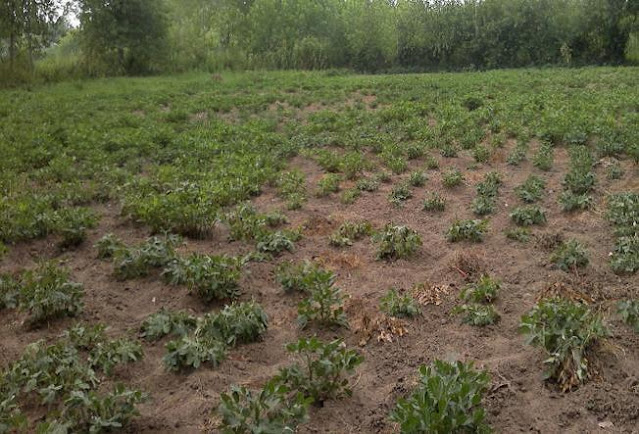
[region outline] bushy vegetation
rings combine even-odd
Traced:
[[[482,397],[487,391],[490,380],[488,374],[484,371],[476,371],[471,363],[458,362],[452,363],[439,360],[435,360],[431,365],[419,367],[420,378],[416,390],[407,398],[400,398],[395,408],[391,413],[390,418],[400,425],[401,432],[408,433],[426,432],[440,434],[456,432],[467,432],[487,433],[492,431],[490,427],[485,420],[486,414],[481,404]]]
[[[556,298],[542,300],[527,314],[522,317],[520,330],[528,336],[527,341],[531,345],[540,347],[548,354],[545,363],[545,379],[554,381],[564,390],[568,390],[586,381],[592,374],[589,361],[590,352],[597,342],[609,334],[601,316],[582,303]]]
[[[377,259],[388,259],[392,260],[406,258],[414,255],[422,244],[421,238],[417,232],[405,226],[399,226],[389,223],[379,233],[375,235],[375,240],[378,244]]]

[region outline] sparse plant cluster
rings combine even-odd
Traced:
[[[253,206],[248,203],[244,203],[234,207],[236,208],[225,215],[224,220],[229,227],[230,231],[229,239],[233,241],[244,241],[259,240],[267,235],[269,227],[277,227],[287,222],[287,218],[282,214],[277,213],[265,214],[260,214]]]
[[[458,242],[466,240],[477,243],[482,242],[488,227],[488,220],[456,220],[447,231],[446,236],[449,242]]]
[[[501,287],[501,283],[487,275],[482,275],[477,282],[468,285],[462,292],[460,296],[464,303],[460,306],[454,309],[454,313],[463,314],[462,321],[467,324],[475,326],[485,326],[494,324],[499,321],[500,317],[493,305],[496,298]]]
[[[299,291],[309,296],[298,304],[298,324],[304,329],[310,322],[325,326],[335,326],[348,327],[348,321],[343,308],[344,297],[341,289],[335,286],[335,275],[331,272],[324,269],[314,262],[306,261],[300,264],[296,264],[289,262],[282,263],[276,270],[276,277],[286,292]]]
[[[286,202],[289,210],[293,210],[301,208],[303,204],[307,200],[306,181],[304,175],[298,171],[289,171],[281,174],[277,183],[279,196],[283,198]]]
[[[82,312],[84,292],[82,284],[69,281],[69,271],[52,262],[42,264],[34,269],[22,272],[18,277],[6,274],[0,274],[0,309],[6,308],[11,309],[18,308],[29,313],[28,321],[31,326],[40,326],[47,322],[63,316],[73,317]]]
[[[99,324],[94,326],[77,325],[66,331],[61,339],[51,345],[41,341],[30,344],[19,359],[7,367],[2,374],[0,384],[0,427],[7,432],[21,431],[48,432],[104,432],[116,427],[122,427],[139,414],[136,405],[146,400],[146,395],[116,382],[111,391],[105,391],[100,388],[104,376],[111,377],[116,365],[135,362],[141,359],[143,355],[140,345],[127,339],[108,339],[105,334],[105,326]],[[33,426],[22,412],[24,408],[35,409],[45,409],[49,411],[47,418]]]
[[[391,288],[380,300],[380,310],[389,315],[395,317],[413,317],[419,315],[421,311],[418,304],[410,294],[396,290],[395,288]]]
[[[372,235],[373,231],[372,225],[366,221],[358,223],[354,222],[346,221],[331,235],[329,239],[330,245],[337,247],[352,246],[354,241],[358,241],[366,236]]]
[[[562,210],[567,211],[585,210],[590,209],[593,205],[593,200],[589,193],[594,187],[596,179],[595,173],[592,169],[593,163],[590,151],[586,146],[576,145],[570,150],[571,161],[569,171],[564,177],[563,184],[565,190],[560,197],[559,200]]]
[[[440,434],[462,432],[488,433],[492,431],[490,427],[485,420],[486,414],[481,404],[481,400],[487,391],[490,380],[487,372],[475,370],[472,363],[465,363],[460,361],[451,363],[439,360],[435,360],[430,366],[420,366],[419,371],[420,378],[417,387],[408,398],[400,398],[390,416],[392,420],[398,423],[402,433],[415,433],[424,432]]]
[[[444,187],[449,188],[453,188],[460,185],[464,180],[463,175],[459,169],[450,169],[442,173],[442,183]]]
[[[230,393],[222,393],[218,412],[221,417],[221,430],[225,433],[267,432],[294,432],[298,425],[308,420],[308,407],[312,404],[320,406],[326,401],[350,396],[352,392],[349,379],[356,367],[362,363],[363,357],[354,350],[347,348],[341,340],[325,342],[313,337],[309,339],[301,338],[296,342],[288,344],[286,348],[289,353],[296,357],[297,361],[289,366],[283,368],[258,391],[252,391],[244,387],[232,386]]]
[[[421,238],[417,232],[405,226],[400,226],[389,223],[379,233],[375,235],[374,239],[378,244],[377,259],[387,259],[391,260],[407,258],[415,254],[422,244]]]
[[[430,212],[443,212],[446,207],[446,198],[438,192],[433,192],[423,200],[422,205],[422,210]]]
[[[396,207],[402,207],[403,202],[413,197],[413,193],[410,184],[406,182],[401,182],[393,187],[389,195],[389,200],[392,205]]]
[[[228,349],[238,345],[258,341],[268,328],[268,318],[262,307],[254,302],[244,302],[228,305],[218,313],[211,313],[195,319],[180,313],[169,313],[162,311],[148,318],[142,325],[142,331],[144,335],[158,339],[167,335],[177,337],[165,344],[167,353],[164,357],[164,363],[167,369],[174,371],[196,369],[205,364],[214,367],[218,366],[226,357]]]
[[[319,180],[316,193],[317,197],[323,197],[328,196],[332,193],[338,192],[340,188],[341,177],[339,175],[330,173],[325,175]]]
[[[521,200],[526,203],[531,203],[539,201],[543,197],[545,188],[545,181],[541,178],[534,175],[530,175],[523,184],[515,189],[515,192],[519,198]]]
[[[634,329],[639,334],[639,300],[633,299],[621,300],[617,305],[617,310],[620,315],[623,322]]]
[[[608,197],[608,208],[607,217],[615,229],[616,242],[611,257],[611,266],[614,272],[620,274],[631,274],[636,273],[639,269],[639,194],[635,193],[620,193]]]
[[[558,298],[542,299],[530,312],[522,317],[520,331],[527,335],[527,343],[542,348],[548,356],[543,363],[546,365],[545,378],[558,384],[561,389],[565,391],[577,386],[589,379],[593,373],[590,361],[590,354],[597,343],[609,334],[601,316],[582,303]]]
[[[244,259],[222,255],[213,256],[194,253],[187,257],[180,257],[174,249],[182,242],[179,237],[170,235],[163,238],[155,237],[150,238],[138,247],[127,247],[119,240],[111,235],[107,235],[97,242],[98,256],[102,258],[112,258],[114,265],[114,275],[119,280],[124,280],[143,277],[147,276],[153,269],[161,269],[161,275],[169,283],[173,285],[185,285],[193,292],[206,302],[221,299],[236,298],[239,294],[238,284]]]
[[[510,213],[510,217],[513,222],[519,226],[523,226],[525,227],[535,225],[542,225],[547,222],[546,215],[544,210],[538,206],[534,205],[530,206],[525,206],[519,207],[515,209]]]
[[[500,175],[496,172],[490,172],[486,174],[483,182],[479,183],[476,187],[477,193],[477,198],[474,199],[472,203],[473,213],[479,216],[484,216],[494,212],[496,205],[496,200],[499,190],[499,188],[502,182]]]
[[[554,149],[551,143],[542,143],[533,159],[533,165],[539,169],[543,171],[547,171],[551,170],[553,165],[554,159]]]
[[[574,271],[578,268],[586,267],[589,263],[588,253],[584,246],[576,240],[572,239],[561,243],[555,250],[549,259],[560,269],[567,272]]]

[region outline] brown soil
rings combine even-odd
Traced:
[[[416,381],[417,367],[438,358],[471,360],[490,371],[493,384],[485,400],[489,422],[498,432],[577,433],[616,432],[639,433],[639,336],[613,318],[610,322],[612,337],[595,351],[599,373],[597,378],[569,393],[562,393],[542,382],[542,351],[526,345],[518,330],[520,316],[529,310],[542,292],[558,281],[592,298],[605,308],[621,297],[639,297],[637,276],[619,277],[612,273],[607,262],[614,241],[611,230],[603,218],[605,192],[637,189],[636,169],[627,164],[625,178],[612,184],[600,169],[596,210],[568,215],[560,211],[556,201],[568,163],[567,152],[558,148],[552,172],[540,174],[547,180],[548,195],[543,202],[550,223],[534,231],[537,236],[577,238],[589,248],[591,264],[576,277],[549,266],[549,252],[536,243],[519,244],[504,237],[503,230],[511,225],[507,213],[519,203],[513,191],[535,169],[526,161],[515,169],[500,161],[474,170],[465,170],[473,161],[467,157],[441,160],[441,167],[455,166],[465,171],[467,184],[452,190],[443,190],[439,171],[428,171],[429,180],[403,208],[392,208],[387,199],[392,184],[383,184],[376,193],[365,193],[352,205],[341,205],[336,195],[317,199],[311,194],[323,172],[311,161],[297,157],[291,164],[306,173],[310,199],[300,211],[286,211],[292,227],[305,226],[304,235],[295,252],[269,262],[248,264],[242,277],[243,299],[256,299],[270,315],[270,327],[262,342],[231,349],[229,356],[217,369],[203,368],[189,374],[168,373],[163,366],[164,342],[145,346],[145,360],[119,369],[118,378],[150,393],[152,400],[141,406],[141,415],[128,431],[186,433],[215,431],[215,413],[220,393],[235,383],[259,387],[281,367],[291,362],[283,346],[299,337],[315,333],[326,339],[340,336],[360,350],[366,359],[357,371],[353,397],[311,409],[310,422],[299,429],[303,433],[387,433],[396,430],[387,417],[397,399],[409,393]],[[120,218],[118,204],[96,208],[103,216],[100,226],[78,250],[58,253],[54,238],[17,245],[0,265],[0,271],[15,271],[33,266],[40,258],[60,258],[72,271],[73,279],[84,284],[86,309],[79,320],[107,323],[114,335],[135,335],[142,320],[162,307],[187,310],[199,314],[221,308],[222,303],[205,306],[182,288],[168,287],[156,276],[118,283],[111,275],[111,264],[97,259],[92,244],[110,231],[132,244],[146,239],[148,232]],[[338,274],[337,283],[349,296],[346,308],[352,329],[340,331],[298,330],[295,325],[297,296],[284,295],[272,276],[276,264],[288,260],[315,259]],[[368,239],[343,250],[329,247],[328,235],[346,219],[371,221],[378,228],[390,221],[417,229],[425,243],[419,253],[408,261],[376,262],[375,247]],[[485,328],[465,326],[451,313],[468,273],[459,266],[485,270],[503,281],[503,290],[495,305],[502,318],[499,324]],[[475,196],[474,186],[488,170],[498,170],[505,176],[497,211],[491,219],[491,228],[483,244],[448,243],[443,235],[454,218],[473,218],[469,204]],[[3,367],[18,357],[27,344],[39,339],[53,339],[78,319],[59,320],[40,330],[29,330],[22,324],[23,314],[4,310],[0,314],[0,360]],[[422,282],[423,317],[390,324],[379,319],[379,297],[391,286],[408,289]],[[219,227],[211,240],[185,242],[184,251],[239,254],[253,250],[249,243],[227,243],[226,232]],[[441,191],[448,199],[447,210],[440,215],[421,212],[421,201],[427,191]],[[273,190],[268,188],[253,203],[262,210],[286,209]],[[421,161],[412,161],[414,170],[421,166]]]

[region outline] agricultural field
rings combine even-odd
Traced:
[[[340,72],[270,72],[95,80],[0,92],[0,433],[7,432],[220,432],[381,433],[401,432],[637,432],[639,417],[639,67],[365,76]]]

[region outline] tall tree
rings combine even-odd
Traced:
[[[81,27],[80,32],[85,58],[89,66],[98,65],[100,70],[105,70],[110,73],[143,74],[160,69],[167,51],[167,24],[163,2],[159,0],[80,0],[81,12],[80,17]]]

